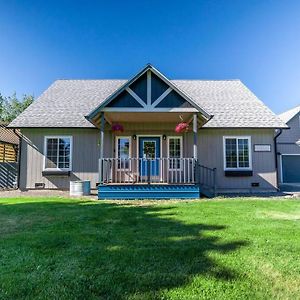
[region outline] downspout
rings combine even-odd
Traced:
[[[17,159],[18,163],[17,178],[17,189],[21,188],[20,187],[20,182],[21,166],[21,156],[22,140],[22,136],[15,130],[17,129],[13,129],[14,134],[18,136],[19,138],[18,157],[17,155]]]
[[[279,190],[279,183],[278,168],[277,151],[277,138],[281,135],[283,130],[281,129],[279,129],[279,132],[275,135],[274,140],[274,150],[275,162],[276,176],[277,190]]]

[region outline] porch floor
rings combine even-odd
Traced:
[[[158,186],[180,186],[186,186],[197,185],[193,183],[175,183],[157,182],[149,182],[151,183],[143,182],[129,182],[115,183],[111,182],[107,183],[106,182],[100,185],[107,186],[105,185],[114,186],[118,186],[122,185],[127,186],[131,185],[136,186],[142,185],[143,186],[153,185]]]
[[[102,184],[98,186],[98,199],[163,199],[198,199],[200,196],[200,189],[198,185],[194,184],[168,184],[164,183],[158,184],[143,184],[139,183],[131,184],[117,184],[111,183],[109,184]]]

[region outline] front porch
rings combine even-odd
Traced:
[[[198,128],[202,127],[212,116],[204,110],[187,95],[152,66],[147,65],[144,69],[122,86],[95,109],[87,117],[90,122],[100,129],[99,170],[98,195],[100,199],[110,199],[177,198],[199,198],[205,184],[215,190],[215,170],[200,166],[198,162]],[[177,130],[177,125],[185,125],[184,129]]]
[[[144,112],[121,112],[103,111],[100,116],[100,149],[98,199],[173,199],[199,198],[201,190],[200,185],[200,172],[202,181],[209,182],[210,188],[213,189],[214,171],[207,171],[198,164],[198,128],[203,122],[202,116],[192,112],[158,112],[154,113]],[[189,124],[190,130],[177,134],[173,129],[180,120]],[[114,124],[122,124],[124,130],[115,132],[112,128]],[[108,144],[112,145],[110,150]]]
[[[192,112],[179,113],[175,112],[138,113],[128,112],[101,112],[100,117],[100,148],[98,194],[98,199],[143,199],[147,198],[158,199],[176,199],[199,198],[201,193],[211,198],[215,193],[216,179],[215,169],[208,168],[199,164],[198,155],[198,128],[204,123],[202,115]],[[174,132],[175,125],[181,120],[189,125],[189,130],[179,133]],[[123,130],[116,132],[112,129],[114,124],[123,124]],[[153,121],[158,118],[159,124]]]
[[[161,158],[104,158],[100,160],[101,180],[98,186],[98,199],[186,199],[199,198],[201,194],[210,197],[215,196],[216,182],[216,170],[205,167],[199,164],[196,158]]]

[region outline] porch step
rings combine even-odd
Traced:
[[[138,184],[116,185],[112,185],[98,185],[98,199],[162,199],[196,199],[200,197],[200,190],[198,185],[190,184],[192,185],[164,185],[152,184],[142,185]]]

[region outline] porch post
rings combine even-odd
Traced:
[[[104,144],[104,124],[105,126],[104,114],[105,113],[101,112],[100,117],[100,145],[99,162],[99,182],[100,184],[103,183],[103,162]]]
[[[198,142],[198,134],[197,136],[198,127],[197,120],[198,122],[197,114],[194,114],[193,117],[193,158],[196,159],[197,159]]]

